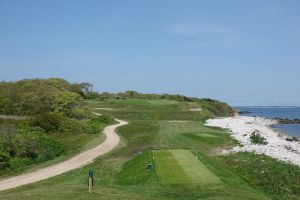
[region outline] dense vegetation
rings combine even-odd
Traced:
[[[92,93],[92,85],[88,83],[71,84],[63,79],[52,78],[48,79],[28,79],[15,82],[0,82],[0,167],[0,175],[7,173],[9,171],[16,171],[23,168],[24,166],[45,161],[50,160],[74,148],[66,146],[59,140],[63,140],[70,136],[78,134],[94,134],[98,133],[107,125],[113,123],[113,118],[106,116],[95,116],[91,114],[90,110],[82,105],[83,100],[90,97]]]
[[[15,133],[7,132],[9,133],[2,133],[0,143],[0,170],[4,170],[9,167],[14,168],[22,167],[23,164],[29,164],[33,162],[39,162],[54,158],[56,156],[60,155],[64,150],[63,146],[59,143],[48,136],[42,128],[38,127],[33,127],[21,126],[23,127],[18,127]]]
[[[79,106],[83,99],[87,95],[91,92],[91,84],[87,83],[75,84],[71,84],[66,81],[62,79],[54,78],[48,79],[28,79],[22,80],[15,82],[0,82],[0,113],[4,114],[33,115],[45,113],[50,112],[60,112],[66,115],[73,115],[72,111]]]

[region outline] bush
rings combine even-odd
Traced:
[[[29,165],[33,163],[33,161],[32,160],[28,158],[16,157],[12,157],[9,162],[9,167],[14,170],[17,169],[19,169],[27,165]]]
[[[99,115],[101,116],[97,116],[97,117],[92,119],[92,121],[98,122],[99,123],[110,124],[114,123],[114,119],[110,116],[104,115]]]
[[[63,117],[62,114],[51,112],[50,113],[46,113],[38,116],[33,120],[33,126],[38,126],[45,130],[47,132],[55,132],[59,129],[61,125],[61,121],[65,120],[64,119],[64,115]]]
[[[44,130],[39,127],[24,127],[19,129],[18,129],[16,134],[12,139],[14,147],[16,154],[17,157],[26,157],[31,159],[32,160],[36,160],[37,158],[42,156],[46,159],[51,159],[56,156],[63,152],[63,146],[59,143],[55,141],[46,134]]]
[[[5,168],[9,167],[9,165],[10,157],[8,153],[1,151],[0,152],[0,170],[7,169]]]
[[[64,148],[63,145],[56,141],[48,137],[41,137],[39,141],[39,149],[38,162],[40,162],[46,160],[52,159],[57,156],[64,152]]]
[[[265,145],[268,144],[267,140],[256,131],[255,131],[250,135],[250,139],[252,143],[257,144],[261,144]]]
[[[111,116],[101,115],[89,120],[86,120],[83,124],[84,132],[90,134],[96,134],[100,132],[105,126],[109,124],[113,124],[114,122],[113,118],[109,117]]]
[[[73,110],[78,108],[81,103],[82,103],[83,99],[80,95],[76,93],[66,92],[61,92],[56,95],[55,102],[53,106],[55,112],[59,112],[62,113],[67,116],[71,116]]]
[[[5,173],[6,169],[11,170],[17,170],[27,165],[48,160],[60,155],[64,150],[64,146],[60,143],[56,141],[50,136],[40,127],[31,127],[25,124],[20,124],[17,128],[15,133],[7,133],[0,135],[0,174]]]
[[[57,78],[52,78],[48,79],[26,79],[15,82],[10,82],[0,81],[0,113],[11,114],[18,114],[33,115],[40,114],[48,112],[55,111],[61,112],[67,115],[80,104],[83,98],[90,93],[92,93],[92,85],[88,83],[72,84],[69,83],[65,80]]]
[[[95,134],[99,133],[100,129],[101,131],[102,124],[92,120],[87,120],[83,125],[84,134],[85,133],[90,134]]]
[[[76,119],[67,117],[62,114],[53,112],[49,113],[47,113],[36,117],[30,125],[32,126],[36,126],[40,127],[46,131],[48,133],[57,133],[61,134],[68,133],[75,134],[79,133],[83,133],[83,128],[84,130],[83,124],[81,121]]]
[[[13,141],[13,145],[16,153],[16,156],[21,157],[27,157],[33,160],[33,159],[37,157],[38,153],[38,143],[39,135],[43,134],[45,132],[39,127],[24,127],[18,129],[16,134],[15,135],[12,140]]]
[[[88,118],[89,117],[87,113],[86,114],[85,110],[79,109],[75,109],[69,113],[69,117],[70,117],[80,120],[86,118]]]

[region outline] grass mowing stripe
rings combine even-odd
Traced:
[[[198,184],[217,184],[221,183],[220,179],[216,176],[199,160],[188,150],[183,150],[177,149],[179,150],[155,150],[153,151],[155,167],[156,167],[156,172],[158,176],[160,183],[165,184],[185,184],[189,183]]]
[[[214,174],[199,160],[198,160],[192,152],[188,150],[170,150],[173,155],[173,156],[177,161],[187,176],[189,176],[191,181],[196,183],[209,184],[214,184],[221,183],[220,179]]]
[[[195,133],[194,135],[202,137],[214,138],[218,138],[218,136],[206,133]]]
[[[151,164],[152,162],[152,155],[151,151],[148,151],[136,156],[135,157],[124,164],[121,171],[117,174],[116,178],[116,182],[122,185],[146,184],[157,183],[158,179],[156,174],[154,170],[150,170],[146,169],[147,164]]]
[[[185,173],[183,169],[178,165],[177,160],[173,157],[172,153],[166,150],[164,151],[156,150],[151,152],[153,152],[155,166],[155,170],[157,174],[160,183],[165,184],[179,183],[183,183],[187,182],[188,177]]]

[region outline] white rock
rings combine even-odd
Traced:
[[[279,136],[282,135],[278,133],[268,126],[277,123],[275,120],[271,120],[259,117],[234,116],[236,117],[210,119],[206,121],[206,125],[209,126],[219,127],[231,130],[232,137],[239,141],[243,145],[242,147],[238,146],[233,148],[230,152],[237,152],[241,151],[252,152],[260,154],[264,154],[279,160],[285,161],[300,166],[300,144],[297,142],[290,142],[285,140],[285,137]],[[265,137],[268,143],[267,145],[259,145],[251,143],[250,138],[250,134],[255,131],[258,131],[264,137]]]

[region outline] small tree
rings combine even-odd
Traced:
[[[72,110],[76,109],[81,103],[83,99],[79,94],[70,92],[60,92],[56,97],[54,108],[54,111],[64,113],[65,115],[69,115],[70,114]]]

